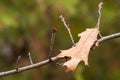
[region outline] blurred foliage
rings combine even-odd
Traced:
[[[62,14],[65,16],[66,21],[69,25],[71,29],[74,38],[77,43],[78,39],[77,34],[84,30],[88,28],[94,27],[97,21],[98,14],[97,13],[98,5],[100,1],[103,1],[102,17],[100,31],[103,36],[118,32],[120,31],[119,26],[120,28],[120,7],[120,1],[118,0],[91,0],[93,1],[85,0],[0,0],[0,71],[4,71],[9,70],[15,68],[15,66],[18,55],[22,55],[22,58],[19,65],[22,66],[29,65],[30,63],[28,57],[28,52],[32,52],[31,53],[34,63],[45,59],[48,58],[48,54],[51,34],[50,32],[52,28],[55,28],[57,31],[56,35],[54,51],[53,55],[57,55],[60,51],[62,49],[67,49],[72,46],[72,44],[69,36],[67,31],[63,25],[59,18],[59,15]],[[80,65],[76,71],[77,72],[71,73],[73,72],[65,73],[64,71],[61,67],[57,66],[53,61],[53,64],[46,65],[40,68],[31,70],[21,73],[8,76],[0,78],[0,80],[55,80],[119,80],[120,78],[120,56],[119,52],[120,44],[120,39],[116,39],[114,40],[108,41],[100,45],[96,50],[92,51],[91,52],[89,56],[89,67],[80,64]]]

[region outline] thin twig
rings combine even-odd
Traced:
[[[16,71],[18,71],[20,59],[21,59],[21,55],[19,55],[17,59],[16,66]]]
[[[75,47],[75,42],[72,35],[71,31],[69,27],[66,23],[64,18],[63,15],[60,15],[59,17],[63,23],[66,29],[67,29],[70,36],[72,42]]]
[[[0,77],[1,77],[13,74],[25,71],[35,68],[40,67],[49,63],[50,63],[50,60],[48,59],[43,61],[30,65],[23,67],[17,69],[20,71],[18,71],[15,69],[7,71],[1,72],[0,73]],[[108,40],[114,39],[120,37],[120,32],[118,33],[112,34],[101,38],[101,39],[98,40],[99,43],[101,43]],[[60,59],[65,59],[65,57],[61,58],[55,57],[51,57],[51,60],[53,61],[62,60]]]
[[[32,66],[33,63],[30,51],[28,54],[30,63]]]
[[[97,27],[99,31],[101,17],[101,11],[103,3],[102,1],[100,4],[99,2],[98,9],[98,19],[96,27]]]
[[[103,37],[100,32],[98,34],[101,39]]]
[[[99,2],[98,9],[98,19],[96,27],[98,28],[98,31],[100,29],[100,25],[101,15],[101,11],[103,3],[102,1],[100,4]],[[101,39],[102,37],[102,35],[100,34],[100,30],[99,33],[99,34],[98,34]]]
[[[53,51],[54,44],[55,40],[55,34],[56,30],[54,29],[52,29],[51,35],[52,33],[51,37],[50,44],[49,56],[49,60],[52,61],[51,58]]]

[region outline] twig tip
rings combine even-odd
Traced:
[[[100,2],[98,6],[101,7],[102,7],[103,3],[104,2]]]
[[[28,54],[31,66],[33,64],[32,57],[31,58],[31,53],[29,52]]]
[[[61,14],[59,17],[63,23],[65,21],[64,18],[65,17]]]
[[[59,17],[59,18],[63,18],[63,17],[62,13]]]
[[[31,55],[30,51],[28,54],[29,55]]]

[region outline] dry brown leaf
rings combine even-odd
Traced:
[[[99,2],[98,9],[99,7],[98,11],[99,17],[98,15],[98,20],[97,24],[95,28],[88,29],[85,31],[77,35],[80,37],[81,37],[79,41],[74,45],[77,45],[72,47],[72,48],[65,50],[61,50],[61,53],[56,56],[59,57],[64,57],[66,56],[71,58],[71,59],[64,63],[64,64],[62,65],[67,67],[66,70],[66,71],[70,71],[70,70],[74,71],[80,62],[80,61],[84,61],[85,65],[88,65],[88,56],[91,48],[94,44],[94,42],[96,47],[97,45],[98,47],[99,43],[94,41],[97,41],[97,36],[99,32],[99,28],[101,16],[101,12],[102,4],[104,3],[101,2],[100,4]]]
[[[60,54],[56,56],[59,57],[63,57],[68,56],[66,57],[71,57],[71,59],[64,63],[64,64],[62,65],[67,67],[66,70],[66,71],[70,71],[70,70],[74,71],[79,63],[81,62],[79,61],[84,61],[86,66],[87,64],[88,66],[88,57],[90,49],[94,43],[97,39],[98,32],[99,32],[97,27],[95,28],[87,29],[87,30],[77,35],[80,37],[81,37],[79,41],[77,41],[79,42],[75,44],[77,45],[71,48],[66,50],[62,50]]]

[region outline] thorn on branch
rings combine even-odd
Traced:
[[[28,54],[30,63],[32,66],[33,63],[30,51]]]
[[[18,70],[20,61],[21,58],[21,55],[19,55],[17,59],[16,65],[16,69],[18,73],[19,72],[19,68]]]
[[[51,36],[50,44],[49,53],[49,61],[52,62],[51,56],[52,57],[53,50],[55,39],[55,34],[56,30],[53,28],[51,32],[52,35]]]
[[[75,42],[72,35],[71,31],[69,27],[66,23],[65,18],[64,19],[63,15],[60,15],[59,17],[63,23],[65,27],[68,31],[69,35],[74,46],[75,46]]]

